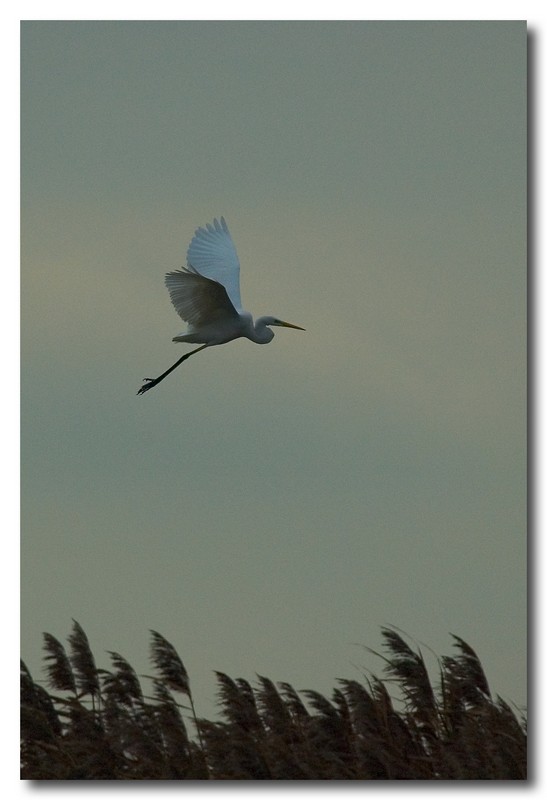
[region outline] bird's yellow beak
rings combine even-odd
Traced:
[[[280,321],[280,325],[284,327],[300,330],[305,331],[305,329],[297,325],[282,321]]]

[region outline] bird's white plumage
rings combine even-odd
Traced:
[[[201,275],[221,283],[225,288],[230,299],[237,312],[241,312],[242,308],[240,293],[240,266],[238,256],[224,217],[220,216],[220,222],[215,218],[212,224],[207,224],[205,228],[199,227],[195,232],[187,251],[187,266],[195,270]]]

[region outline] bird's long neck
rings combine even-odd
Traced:
[[[268,326],[268,318],[264,317],[259,318],[250,325],[249,338],[254,342],[260,344],[268,343],[273,339],[274,335],[273,331]]]

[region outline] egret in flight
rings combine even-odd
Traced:
[[[243,336],[258,344],[268,344],[274,337],[274,333],[270,328],[275,326],[305,330],[300,327],[271,316],[260,317],[254,322],[251,314],[242,308],[240,296],[239,279],[240,266],[236,250],[224,218],[220,217],[220,222],[215,218],[213,223],[197,229],[187,251],[187,267],[167,273],[165,283],[176,311],[188,326],[187,332],[173,338],[173,342],[184,342],[200,344],[197,348],[185,354],[156,379],[147,378],[137,394],[143,394],[158,384],[177,367],[192,355],[208,347],[223,344]]]

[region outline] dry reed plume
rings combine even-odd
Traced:
[[[111,670],[97,668],[87,637],[76,621],[68,638],[69,652],[51,634],[44,634],[45,668],[50,694],[22,664],[21,715],[22,779],[45,780],[526,780],[526,725],[500,697],[493,699],[478,656],[468,644],[454,635],[455,655],[439,658],[440,683],[433,686],[420,650],[414,651],[393,628],[383,629],[385,678],[373,676],[363,682],[341,679],[330,700],[313,690],[297,691],[288,683],[275,683],[260,675],[255,686],[217,671],[220,721],[197,719],[188,674],[174,647],[158,633],[152,630],[151,658],[156,674],[151,677],[152,696],[145,695],[139,676],[121,654],[110,652]],[[198,740],[189,735],[183,713],[188,712]],[[387,690],[392,682],[403,701],[397,704]],[[179,701],[186,697],[189,708]]]

